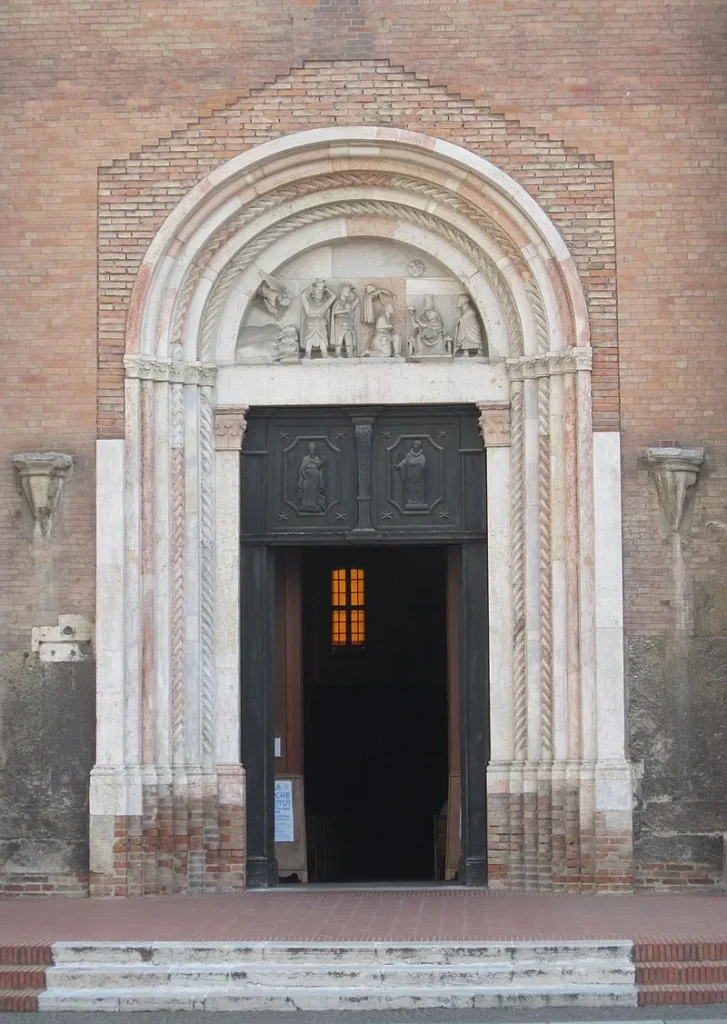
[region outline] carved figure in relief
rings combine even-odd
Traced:
[[[356,289],[352,284],[346,283],[342,287],[338,298],[333,304],[331,312],[332,316],[332,338],[335,355],[341,357],[344,349],[348,357],[358,356],[358,319],[357,312],[359,304],[359,297]]]
[[[316,442],[312,441],[308,445],[308,452],[302,459],[299,466],[296,489],[296,494],[300,503],[298,507],[301,512],[321,513],[325,511],[326,505],[325,458],[317,454]]]
[[[275,359],[281,363],[296,363],[300,361],[299,337],[298,328],[293,325],[285,325],[277,332],[275,340]]]
[[[258,299],[270,316],[279,319],[292,303],[292,297],[283,284],[265,273],[258,268],[262,281],[256,293]]]
[[[427,509],[425,479],[427,460],[420,440],[416,440],[402,461],[395,463],[395,468],[400,474],[402,481],[405,509],[410,510]]]
[[[367,349],[362,356],[381,357],[401,356],[401,337],[395,330],[393,325],[394,307],[394,294],[387,289],[368,284],[365,288],[364,293],[363,322],[373,327],[373,332]]]
[[[421,312],[417,313],[415,307],[407,307],[412,323],[412,332],[409,338],[409,347],[411,355],[446,355],[448,351],[448,340],[445,336],[443,319],[435,304],[434,295],[424,295],[424,304]]]
[[[303,346],[306,356],[310,358],[316,348],[324,358],[329,355],[329,311],[336,298],[324,279],[318,278],[301,294],[301,301],[304,313],[303,324]]]
[[[478,315],[474,308],[469,295],[465,294],[460,294],[457,299],[457,307],[460,314],[455,322],[454,333],[454,351],[457,356],[465,354],[472,356],[483,354],[484,348],[484,339],[483,332]]]

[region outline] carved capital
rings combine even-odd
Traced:
[[[73,465],[73,460],[70,455],[56,452],[30,452],[16,454],[12,460],[18,472],[23,491],[36,523],[36,528],[43,537],[48,536],[51,528],[53,515],[58,505],[63,485]]]
[[[247,418],[248,406],[241,407],[219,408],[215,411],[214,427],[215,431],[215,446],[217,450],[232,450],[241,451],[247,427]]]
[[[478,427],[485,448],[496,447],[506,447],[510,445],[510,410],[509,403],[483,403],[478,405],[479,412]]]
[[[124,359],[126,377],[134,379],[212,387],[215,383],[217,370],[216,364],[202,362],[174,363],[170,360],[132,355],[126,355]]]
[[[535,379],[568,373],[574,373],[580,371],[592,371],[592,348],[585,347],[568,348],[548,353],[516,357],[507,359],[508,374],[511,381],[529,379]]]
[[[662,514],[670,530],[675,534],[679,532],[683,524],[687,503],[688,491],[696,482],[699,469],[704,460],[704,449],[700,447],[687,448],[667,447],[649,447],[646,452],[650,471],[654,480]]]

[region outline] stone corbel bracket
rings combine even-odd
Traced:
[[[16,454],[13,461],[19,475],[22,489],[32,513],[36,524],[36,529],[44,538],[50,534],[54,513],[59,503],[63,485],[73,466],[73,460],[70,455],[56,452],[28,452]]]
[[[681,448],[677,447],[648,447],[647,452],[647,459],[649,470],[655,482],[661,512],[668,527],[673,534],[678,534],[683,526],[687,503],[688,491],[695,485],[699,470],[704,460],[704,449],[700,447]]]

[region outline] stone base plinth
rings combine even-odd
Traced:
[[[233,765],[207,769],[196,766],[111,768],[95,767],[91,779],[91,862],[90,891],[92,896],[111,896],[230,891],[245,887],[244,769]]]
[[[501,762],[488,767],[488,880],[491,888],[509,889],[587,891],[630,891],[633,886],[633,847],[630,802],[630,769],[628,763],[550,762]]]

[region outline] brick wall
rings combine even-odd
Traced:
[[[644,778],[644,800],[661,801],[657,828],[683,835],[687,826],[665,816],[663,794],[697,793],[711,835],[727,828],[710,791],[727,772],[708,731],[727,722],[722,667],[727,646],[726,532],[707,523],[727,521],[727,420],[723,408],[727,371],[724,225],[720,186],[725,88],[722,5],[707,1],[529,0],[440,4],[437,0],[209,0],[110,2],[10,0],[0,13],[5,60],[0,71],[0,130],[8,153],[0,169],[4,224],[0,269],[3,276],[2,352],[5,372],[0,427],[0,649],[28,650],[30,627],[56,611],[92,614],[94,586],[93,443],[99,428],[104,437],[118,434],[118,349],[125,294],[104,293],[97,396],[97,186],[103,190],[130,154],[154,154],[128,262],[132,265],[164,213],[201,170],[183,144],[199,130],[210,166],[231,156],[227,120],[236,112],[240,149],[293,127],[336,123],[404,123],[480,151],[532,189],[592,274],[586,282],[599,354],[596,412],[601,427],[615,427],[617,365],[624,453],[625,599],[635,756],[669,766],[664,749],[675,750],[686,770],[684,782]],[[644,446],[663,441],[705,445],[707,458],[696,492],[685,557],[690,627],[676,662],[669,649],[676,620],[670,542],[659,533],[655,492],[639,460]],[[56,586],[55,608],[42,601],[29,538],[31,525],[10,466],[13,452],[43,448],[71,452],[77,460],[61,518],[62,553],[50,563]],[[547,162],[590,168],[603,189],[598,210],[582,208],[584,225],[601,216],[608,229],[609,160],[613,166],[618,273],[618,314],[607,259],[599,271],[571,212],[578,185],[555,195],[539,177]],[[675,701],[672,717],[657,726],[660,697],[666,691]],[[374,61],[359,70],[322,63],[342,60]],[[261,89],[277,110],[260,112]],[[155,179],[159,185],[156,209],[148,197]],[[618,365],[613,346],[618,315]],[[666,669],[682,665],[674,680]]]
[[[384,61],[311,62],[244,98],[123,160],[99,171],[99,436],[119,437],[123,432],[123,357],[125,314],[138,269],[145,251],[167,215],[197,182],[219,164],[254,145],[307,128],[383,123],[439,135],[482,155],[515,177],[548,211],[566,239],[576,261],[588,303],[595,357],[594,408],[600,429],[618,428],[618,404],[615,266],[612,165],[581,154],[504,117]]]
[[[2,254],[6,291],[4,353],[14,372],[3,395],[2,453],[53,445],[76,452],[82,465],[68,504],[74,533],[67,555],[66,603],[92,610],[91,444],[95,434],[95,198],[97,167],[140,150],[224,102],[234,102],[307,60],[384,59],[448,90],[451,96],[421,112],[418,126],[478,149],[478,138],[456,109],[461,95],[615,165],[619,276],[619,316],[627,513],[636,520],[647,496],[635,464],[642,444],[664,438],[704,439],[715,451],[726,443],[716,362],[723,358],[724,299],[718,290],[726,253],[719,221],[719,99],[724,97],[720,7],[709,0],[598,4],[585,0],[532,0],[522,3],[440,5],[432,0],[260,1],[94,4],[71,0],[28,6],[15,0],[1,14],[7,58],[0,81],[6,98],[0,124],[13,153],[4,168],[5,244]],[[35,616],[12,476],[6,456],[2,461],[0,541],[4,550],[2,644],[23,644]],[[640,539],[638,527],[626,550],[636,577],[626,593],[628,622],[640,631],[668,631],[672,615],[655,588],[644,595],[637,578],[653,569],[656,548]],[[347,120],[374,121],[389,86],[375,96],[362,93]],[[301,75],[288,91],[293,121],[307,122],[307,84]],[[321,96],[315,123],[331,123],[339,105],[331,93]],[[250,114],[246,144],[270,135]],[[713,559],[708,543],[699,572],[708,573]],[[560,210],[551,202],[549,211],[557,223]],[[223,138],[217,159],[229,155]],[[712,503],[724,505],[721,488]]]

